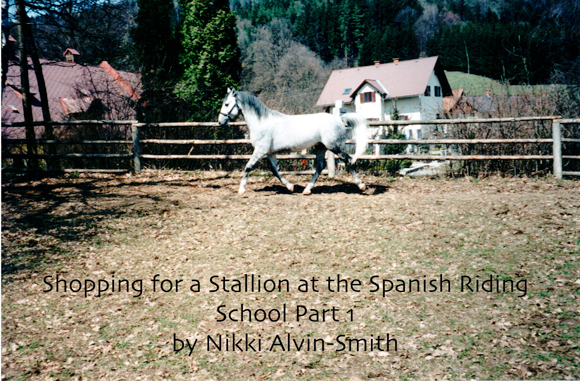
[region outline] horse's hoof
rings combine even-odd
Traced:
[[[239,189],[238,193],[240,196],[244,194],[245,193],[245,189]]]
[[[288,186],[287,184],[287,189],[292,193],[294,190],[294,186],[293,184],[289,184]]]
[[[302,193],[304,195],[310,195],[311,193],[311,188],[307,187],[306,187]]]
[[[363,193],[366,189],[366,186],[363,182],[363,184],[359,184],[359,188]]]

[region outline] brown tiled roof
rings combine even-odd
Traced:
[[[463,95],[463,89],[455,89],[453,90],[452,91],[452,95],[444,97],[443,100],[443,112],[446,113],[450,112],[452,110]]]
[[[133,109],[128,106],[128,101],[139,99],[140,78],[137,74],[114,70],[105,62],[100,65],[104,67],[85,66],[70,62],[61,62],[41,60],[42,67],[47,90],[51,119],[55,121],[71,120],[72,113],[86,111],[90,105],[86,98],[100,99],[107,110],[106,119],[116,119],[125,120],[136,118]],[[7,75],[7,85],[2,96],[2,122],[24,122],[21,90],[20,69],[17,64],[11,62]],[[43,119],[36,76],[30,59],[29,61],[29,76],[33,115],[34,121],[42,121]]]
[[[435,71],[442,85],[443,95],[451,95],[451,89],[437,56],[396,62],[362,67],[334,70],[331,74],[316,104],[318,106],[334,105],[338,99],[350,104],[355,89],[358,89],[366,81],[378,90],[380,90],[376,85],[377,80],[387,90],[387,99],[409,97],[424,94],[427,85],[431,75]],[[351,90],[348,94],[345,90],[350,88]]]

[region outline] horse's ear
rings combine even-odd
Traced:
[[[228,94],[232,91],[228,86],[227,90],[227,94]]]

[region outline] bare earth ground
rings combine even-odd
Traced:
[[[273,177],[252,176],[244,197],[236,195],[240,174],[149,172],[134,176],[99,175],[8,184],[2,186],[2,379],[203,380],[278,379],[282,380],[451,379],[580,379],[580,275],[580,182],[548,179],[408,179],[362,176],[370,188],[362,195],[346,175],[330,180],[323,176],[310,196],[288,193]],[[263,287],[280,283],[280,291],[235,290],[233,279],[243,279],[246,274],[260,280]],[[220,320],[242,305],[256,314],[245,313],[244,321]],[[117,284],[100,294],[80,288],[98,281]],[[491,277],[501,288],[474,289]],[[309,178],[291,177],[299,193]],[[67,290],[56,291],[56,276],[67,281]],[[461,280],[471,279],[474,290],[461,289]],[[382,293],[383,280],[399,287]],[[197,346],[176,352],[188,340]],[[521,289],[502,288],[509,279]],[[221,350],[210,342],[222,336]],[[218,281],[224,277],[229,280],[226,291]],[[338,290],[335,281],[339,275],[344,281]],[[286,318],[277,316],[286,306]],[[159,278],[154,292],[152,278]],[[238,310],[230,318],[240,319]]]

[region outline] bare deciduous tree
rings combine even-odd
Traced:
[[[242,46],[244,61],[244,67],[242,84],[243,88],[257,95],[269,106],[286,113],[295,114],[313,112],[316,100],[330,73],[329,69],[317,55],[305,46],[294,40],[289,22],[283,20],[275,19],[271,23],[256,30],[252,35],[248,36],[249,25],[243,25],[245,31],[242,35],[246,44]]]
[[[130,51],[130,30],[134,24],[134,19],[137,11],[136,2],[132,0],[110,1],[88,0],[26,0],[26,7],[34,17],[32,21],[32,26],[40,56],[47,59],[61,60],[64,51],[68,48],[73,48],[81,52],[82,63],[97,65],[104,59],[116,67],[126,70],[132,69],[134,65]]]

